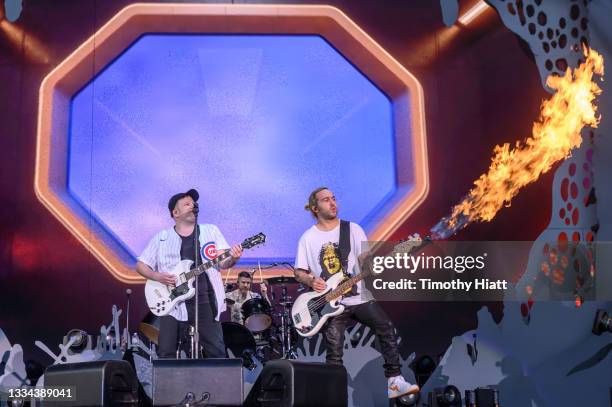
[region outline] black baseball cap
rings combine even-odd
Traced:
[[[195,202],[197,202],[199,198],[199,194],[196,189],[191,189],[186,192],[182,193],[178,193],[172,196],[169,201],[168,204],[168,208],[170,212],[171,218],[172,216],[172,212],[175,208],[176,204],[179,200],[188,196],[192,198]]]

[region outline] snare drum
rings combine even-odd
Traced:
[[[266,300],[259,298],[252,298],[244,303],[241,308],[242,313],[245,326],[253,332],[261,332],[269,328],[272,323],[272,318],[270,314],[270,307]]]

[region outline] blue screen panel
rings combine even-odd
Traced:
[[[394,140],[391,100],[320,36],[273,35],[164,35],[150,34],[140,38],[73,98],[71,107],[68,176],[68,191],[135,259],[156,232],[173,224],[166,207],[169,196],[193,187],[200,191],[201,222],[217,224],[231,245],[261,230],[268,236],[268,246],[245,254],[245,260],[292,260],[299,237],[314,221],[303,207],[311,190],[324,184],[332,188],[338,198],[341,217],[359,222],[366,220],[396,191]]]

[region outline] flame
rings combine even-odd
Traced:
[[[549,76],[546,82],[548,86],[556,91],[550,99],[543,101],[539,118],[533,125],[532,136],[523,142],[517,141],[512,149],[508,143],[495,147],[492,162],[487,173],[481,175],[463,201],[454,207],[451,215],[441,220],[432,230],[435,238],[445,238],[474,221],[490,221],[503,206],[509,206],[513,197],[517,195],[521,188],[535,181],[544,173],[550,170],[555,163],[568,157],[573,149],[579,147],[582,141],[581,131],[586,125],[596,128],[600,120],[596,114],[597,108],[594,103],[595,97],[601,93],[601,89],[593,80],[593,74],[604,75],[603,57],[594,50],[584,47],[585,60],[573,72],[569,67],[563,76]]]

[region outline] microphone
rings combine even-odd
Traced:
[[[126,288],[126,294],[129,298],[130,294],[131,296],[132,290],[128,288],[127,290]]]
[[[194,202],[193,210],[192,210],[195,215],[196,213],[196,216],[199,212],[199,206],[197,202]]]

